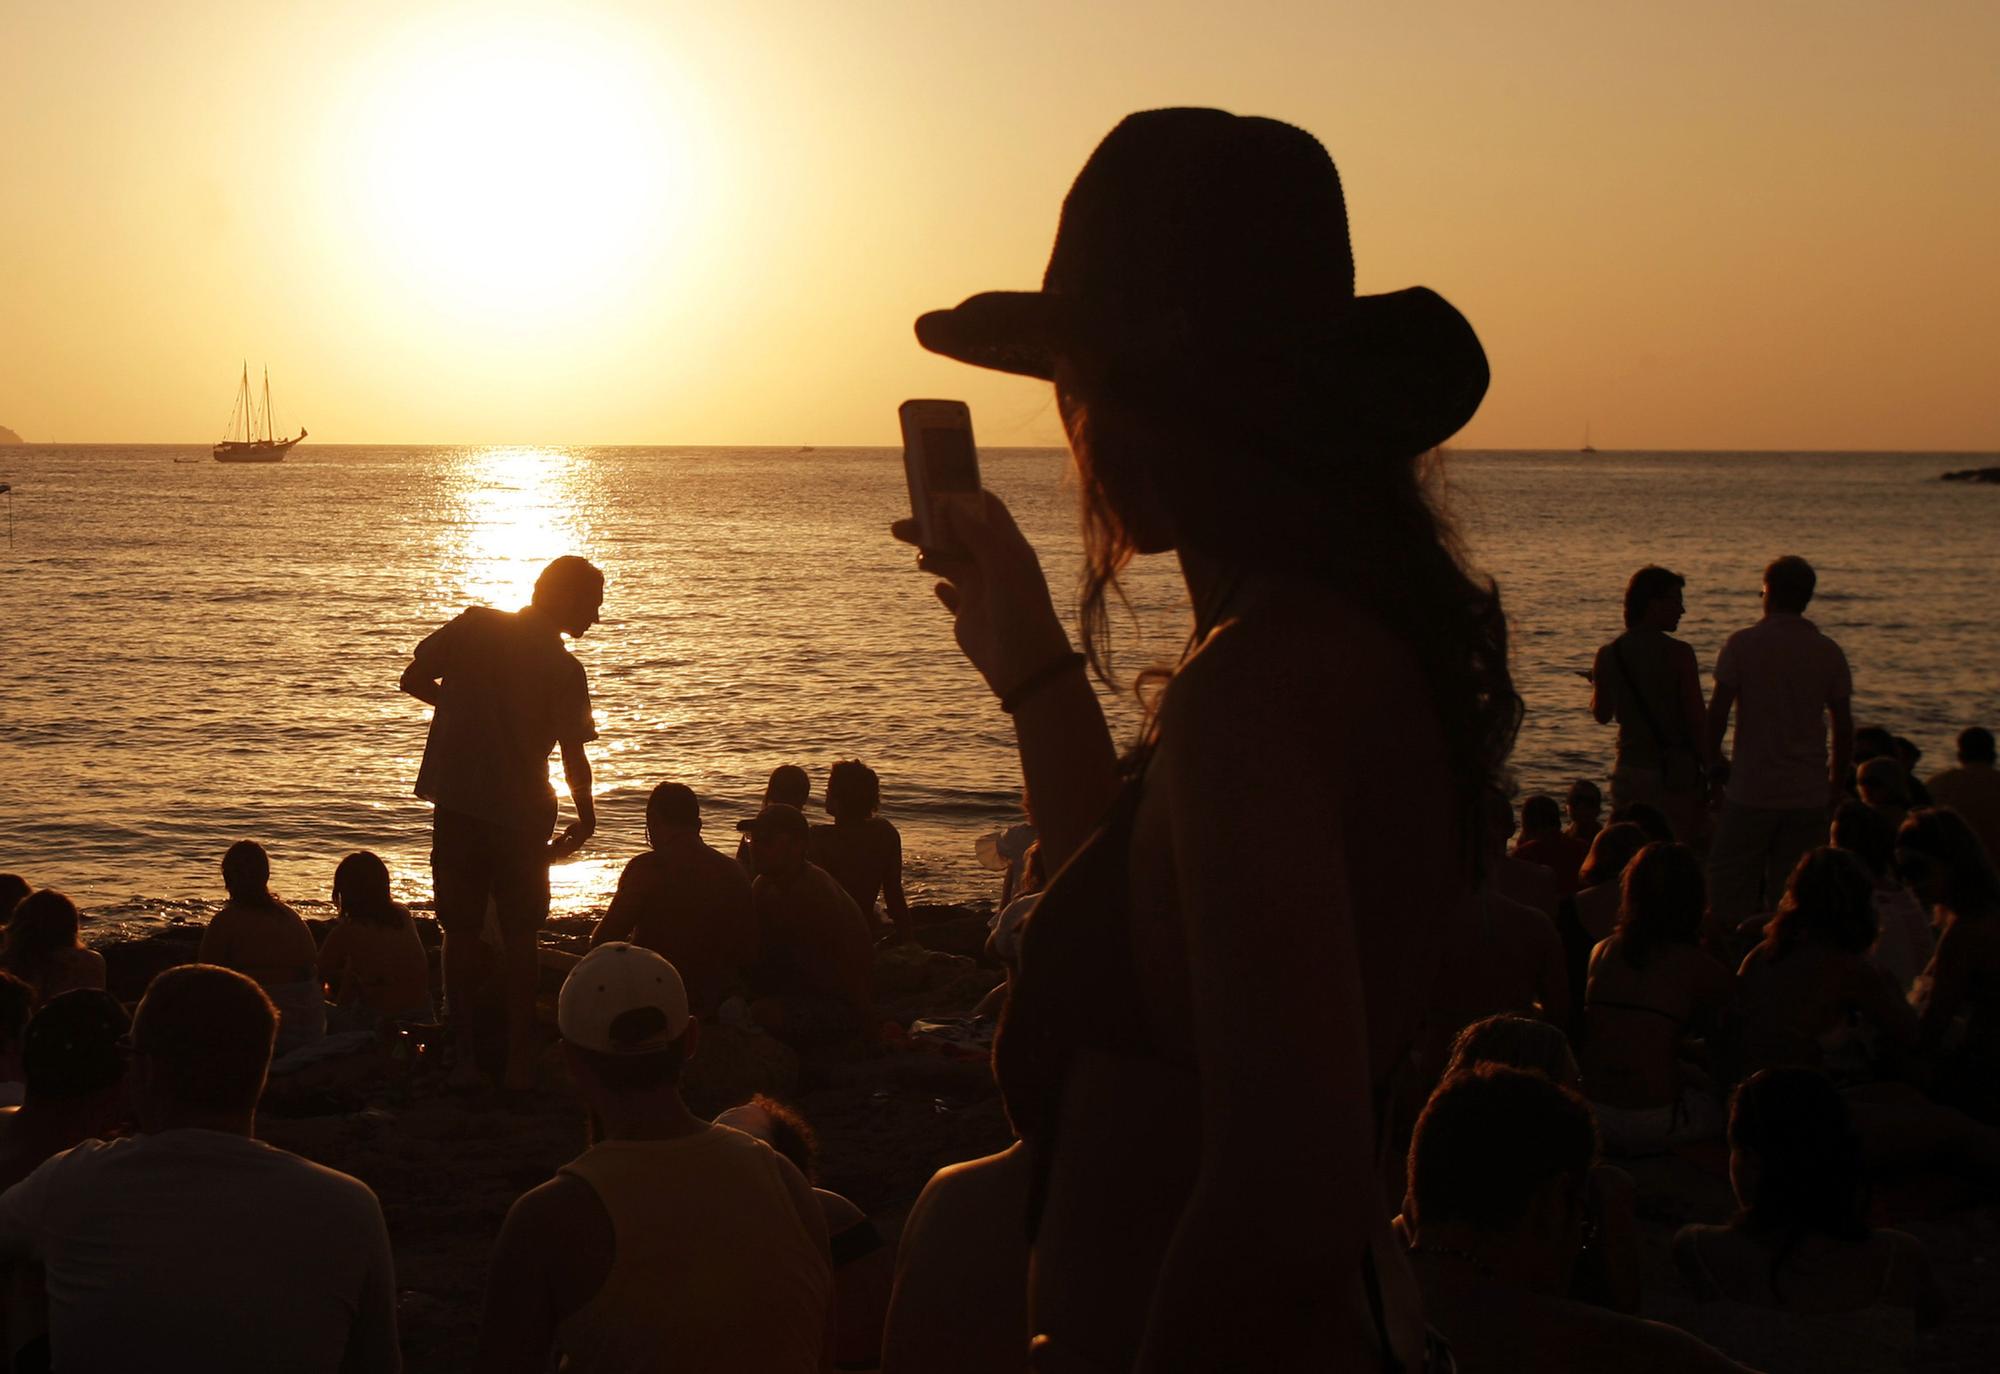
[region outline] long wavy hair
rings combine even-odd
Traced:
[[[1675,944],[1693,945],[1698,942],[1707,902],[1706,882],[1699,857],[1686,844],[1654,842],[1642,848],[1624,870],[1621,903],[1614,934],[1621,957],[1633,969],[1644,969],[1657,951]]]
[[[79,913],[71,898],[54,889],[41,889],[20,900],[5,931],[4,948],[0,948],[0,967],[38,988],[54,969],[60,953],[79,947]]]
[[[1298,576],[1338,590],[1355,606],[1407,645],[1424,677],[1452,767],[1467,867],[1476,871],[1485,852],[1487,799],[1508,793],[1505,768],[1524,710],[1508,669],[1508,628],[1496,584],[1470,571],[1454,528],[1437,500],[1438,451],[1397,455],[1353,450],[1317,402],[1311,378],[1281,359],[1220,360],[1140,367],[1069,357],[1058,371],[1057,392],[1081,487],[1085,566],[1078,601],[1084,650],[1098,679],[1114,687],[1110,599],[1125,601],[1119,578],[1138,548],[1137,529],[1149,501],[1171,514],[1177,546],[1211,555],[1229,566]],[[1167,674],[1156,670],[1140,675],[1136,687],[1148,701],[1148,740],[1155,726],[1156,688]],[[1198,605],[1193,646],[1228,609]]]
[[[1773,957],[1781,957],[1808,939],[1852,954],[1865,954],[1879,936],[1879,920],[1873,906],[1873,882],[1862,859],[1840,848],[1818,847],[1801,858],[1791,874],[1763,940]]]
[[[1727,1137],[1732,1148],[1755,1154],[1759,1165],[1754,1196],[1740,1199],[1739,1224],[1778,1239],[1768,1273],[1772,1293],[1782,1301],[1780,1279],[1783,1265],[1803,1239],[1815,1232],[1840,1240],[1866,1241],[1871,1233],[1867,1224],[1868,1192],[1861,1144],[1845,1100],[1824,1073],[1786,1066],[1759,1071],[1737,1089],[1732,1105]]]

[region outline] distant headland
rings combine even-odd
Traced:
[[[23,444],[24,440],[15,432],[4,426],[0,426],[0,445],[16,445]]]

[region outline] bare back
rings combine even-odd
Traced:
[[[1623,937],[1615,936],[1599,944],[1591,958],[1585,1004],[1585,1034],[1580,1061],[1589,1097],[1608,1106],[1639,1109],[1669,1106],[1677,1100],[1681,1086],[1680,1047],[1697,1018],[1721,1006],[1728,998],[1732,979],[1722,965],[1694,945],[1672,945],[1655,949],[1643,967],[1634,968],[1622,952]]]

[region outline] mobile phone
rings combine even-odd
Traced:
[[[972,435],[969,408],[962,401],[913,398],[898,407],[904,443],[904,462],[919,545],[929,551],[949,548],[938,515],[938,498],[957,493],[977,492],[980,487],[977,458]]]

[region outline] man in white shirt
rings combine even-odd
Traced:
[[[0,1197],[0,1260],[35,1259],[45,1270],[52,1363],[56,1369],[198,1369],[206,1371],[399,1371],[393,1268],[384,1218],[374,1195],[362,1182],[254,1140],[255,1118],[278,1020],[258,984],[222,967],[188,964],[157,976],[133,1019],[130,1079],[142,1134],[114,1141],[89,1140],[53,1158]]]
[[[1769,564],[1764,575],[1762,620],[1730,636],[1718,655],[1708,721],[1708,757],[1719,759],[1732,708],[1738,713],[1729,764],[1717,764],[1717,780],[1727,782],[1727,796],[1709,854],[1710,897],[1713,913],[1730,922],[1773,909],[1795,864],[1808,849],[1825,843],[1831,809],[1840,800],[1852,750],[1851,675],[1842,649],[1802,615],[1815,590],[1816,573],[1805,559],[1786,555]]]

